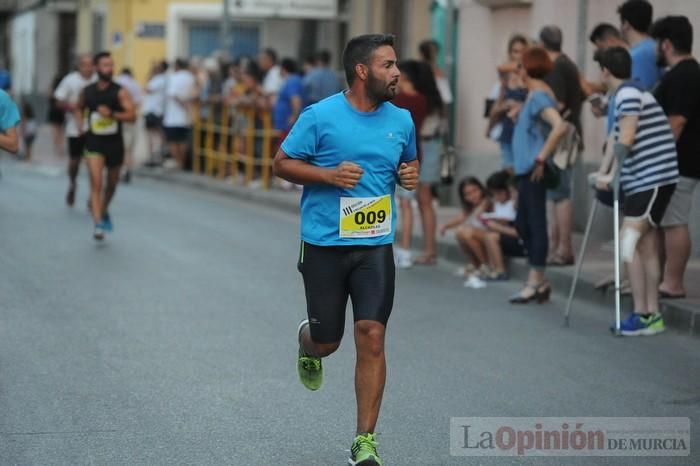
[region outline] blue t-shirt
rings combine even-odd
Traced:
[[[661,77],[661,71],[657,65],[656,56],[656,43],[651,37],[643,40],[630,49],[630,53],[632,62],[632,79],[640,81],[644,85],[647,90],[652,90]]]
[[[0,131],[6,131],[9,129],[18,125],[21,119],[19,111],[17,106],[10,96],[4,91],[0,90]]]
[[[374,112],[360,112],[351,105],[344,93],[338,93],[308,107],[304,110],[281,146],[282,151],[291,158],[303,160],[318,167],[334,168],[344,161],[353,162],[365,170],[355,189],[345,189],[323,184],[305,186],[301,201],[301,236],[303,241],[320,246],[382,245],[393,243],[396,219],[394,197],[400,163],[416,160],[416,142],[415,129],[409,112],[388,102],[381,104]]]
[[[519,114],[514,130],[512,145],[514,157],[514,170],[516,175],[523,175],[529,173],[535,165],[535,159],[542,148],[551,129],[547,123],[541,117],[541,112],[547,108],[557,109],[556,103],[547,92],[537,90],[530,93]]]
[[[285,81],[279,93],[272,113],[273,125],[276,130],[289,130],[289,125],[288,121],[292,113],[292,98],[296,96],[303,100],[303,90],[302,79],[297,75],[290,75]]]

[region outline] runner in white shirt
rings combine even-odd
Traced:
[[[68,142],[70,159],[68,168],[69,186],[66,198],[67,205],[72,207],[75,201],[76,181],[84,148],[84,138],[80,133],[73,113],[79,101],[80,96],[84,88],[96,80],[92,58],[90,55],[83,55],[79,57],[78,70],[70,73],[63,78],[54,92],[53,96],[56,100],[58,105],[66,114],[66,121],[65,132]]]
[[[165,108],[165,94],[167,82],[166,72],[168,68],[168,64],[165,60],[154,65],[148,82],[145,89],[146,93],[144,98],[142,111],[145,116],[145,124],[148,135],[149,157],[152,163],[154,160],[154,154],[161,154],[163,142],[163,116]]]
[[[197,96],[197,88],[195,78],[188,68],[186,60],[178,59],[175,64],[175,71],[168,79],[166,90],[166,99],[163,123],[170,154],[180,168],[184,167],[186,155],[192,124],[191,104]]]
[[[122,122],[122,133],[124,141],[125,159],[122,178],[122,182],[126,183],[130,183],[131,177],[131,171],[133,167],[133,152],[135,147],[137,134],[135,122]],[[137,80],[133,78],[131,70],[126,67],[121,70],[120,75],[115,78],[115,82],[125,88],[130,95],[138,116],[140,108],[143,101],[143,92],[140,85]]]

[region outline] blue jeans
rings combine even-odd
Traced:
[[[516,229],[524,244],[529,261],[529,265],[533,268],[542,270],[545,268],[548,249],[548,239],[546,209],[546,189],[542,181],[534,182],[530,180],[531,173],[517,177],[518,185],[518,206],[516,218]]]

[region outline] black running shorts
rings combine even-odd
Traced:
[[[304,279],[308,315],[312,340],[317,343],[334,343],[340,341],[344,333],[345,313],[348,297],[352,299],[354,321],[365,320],[377,321],[386,326],[393,306],[395,283],[395,269],[392,245],[372,246],[348,246],[332,247],[316,246],[302,241],[298,267]]]
[[[623,209],[624,217],[632,219],[647,219],[655,227],[659,225],[669,204],[674,191],[677,184],[670,184],[625,196],[625,201]]]
[[[116,135],[102,136],[88,135],[85,140],[85,157],[89,158],[94,157],[100,157],[104,159],[106,167],[112,169],[121,167],[124,161],[124,155],[125,151],[123,137],[121,131]]]
[[[79,137],[68,137],[68,145],[70,158],[74,160],[79,159],[83,156],[85,141],[85,136]]]

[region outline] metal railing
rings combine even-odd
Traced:
[[[273,128],[270,111],[262,111],[252,108],[233,108],[226,104],[202,104],[195,112],[193,129],[192,150],[193,157],[192,172],[222,179],[230,177],[234,183],[241,183],[248,185],[259,176],[262,189],[269,189],[271,182],[272,161],[274,156],[273,149],[277,147],[281,133]],[[202,114],[207,115],[203,119]]]

